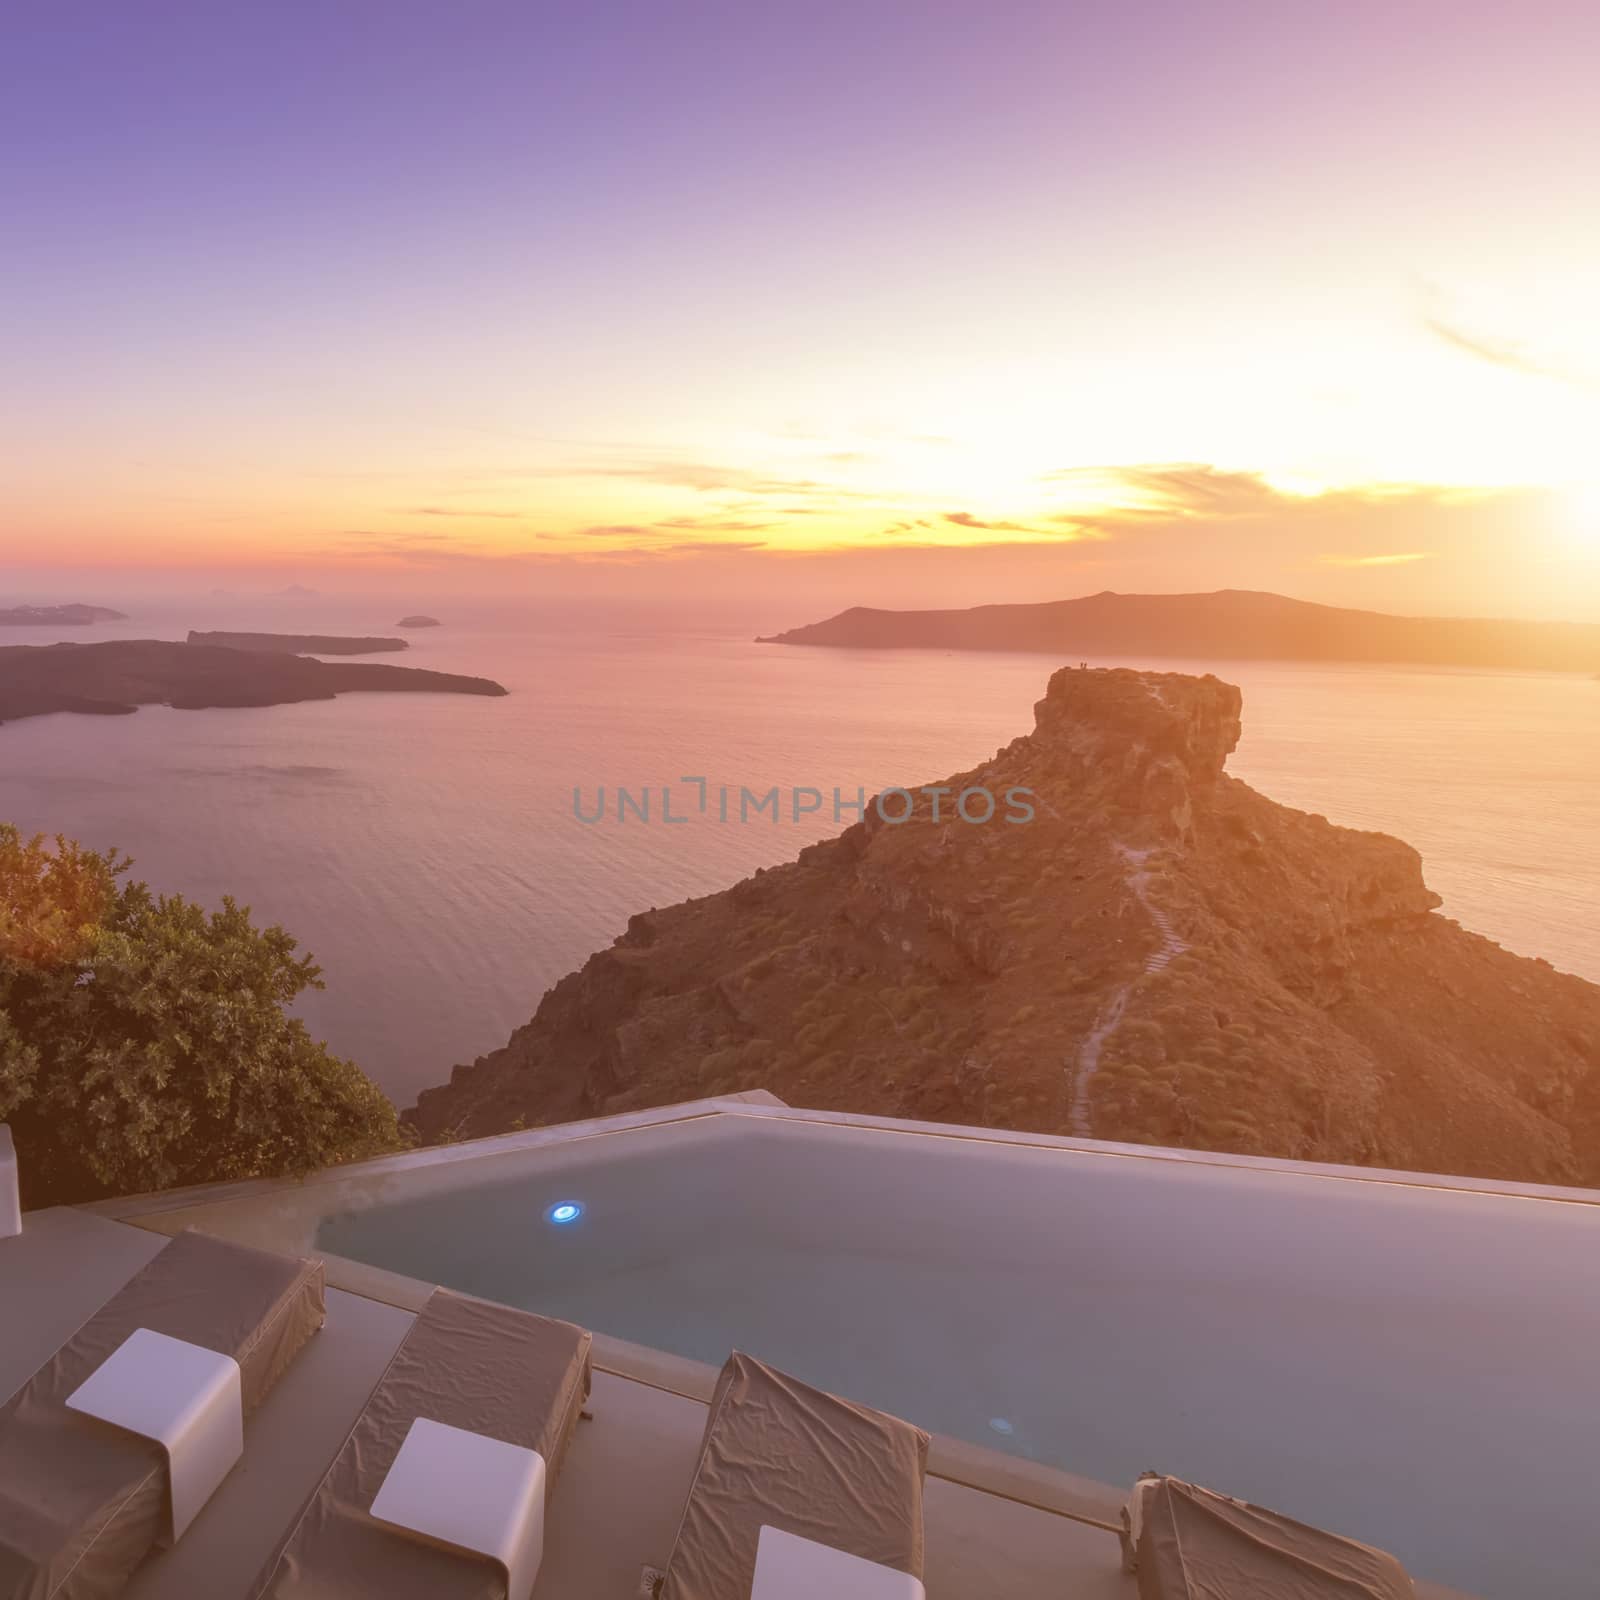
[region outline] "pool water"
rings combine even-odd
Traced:
[[[1600,1543],[1591,1503],[1597,1426],[1593,1354],[1600,1346],[1600,1206],[1339,1179],[1294,1172],[882,1131],[779,1117],[714,1116],[532,1151],[524,1174],[465,1186],[323,1219],[317,1244],[342,1256],[554,1316],[714,1366],[737,1346],[822,1387],[903,1416],[929,1429],[1119,1486],[1147,1468],[1188,1477],[1395,1551],[1418,1575],[1489,1597],[1592,1596]]]

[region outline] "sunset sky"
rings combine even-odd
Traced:
[[[0,76],[0,595],[110,601],[130,582],[539,593],[781,588],[810,602],[957,603],[1123,589],[1255,587],[1377,608],[1600,618],[1600,5],[1584,3],[1238,4],[650,3],[24,2],[8,8]]]

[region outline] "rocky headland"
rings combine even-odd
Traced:
[[[614,944],[555,985],[505,1047],[455,1070],[448,1084],[424,1093],[407,1117],[428,1142],[763,1087],[796,1105],[1284,1157],[1562,1183],[1600,1184],[1600,988],[1504,950],[1443,916],[1413,848],[1274,803],[1224,770],[1241,732],[1240,691],[1213,677],[1064,668],[1052,676],[1033,729],[974,770],[947,779],[938,821],[924,790],[909,821],[890,822],[870,803],[862,822],[721,893],[635,916]],[[1031,790],[1032,821],[966,822],[952,809],[962,790]]]
[[[326,663],[305,656],[163,641],[141,640],[0,647],[0,723],[59,711],[101,715],[131,714],[143,704],[161,704],[187,710],[227,707],[254,707],[332,698],[344,692],[425,692],[501,696],[508,692],[502,685],[484,678],[372,663]]]

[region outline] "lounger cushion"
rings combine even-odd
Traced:
[[[575,1326],[440,1289],[433,1293],[380,1380],[338,1455],[280,1551],[269,1563],[255,1592],[279,1600],[351,1600],[364,1595],[387,1600],[505,1600],[505,1574],[489,1560],[429,1545],[373,1518],[369,1510],[415,1418],[421,1417],[537,1451],[545,1458],[547,1501],[591,1385],[590,1334]]]
[[[166,1524],[167,1470],[161,1446],[67,1409],[65,1401],[137,1328],[145,1328],[229,1355],[239,1363],[245,1414],[258,1405],[324,1319],[324,1274],[321,1262],[283,1257],[187,1231],[172,1240],[77,1332],[47,1364],[0,1409],[0,1600],[98,1600],[118,1593],[161,1535]]]
[[[1145,1498],[1136,1559],[1140,1600],[1196,1600],[1215,1595],[1234,1600],[1414,1600],[1414,1586],[1398,1561],[1383,1552],[1298,1522],[1277,1513],[1171,1478],[1162,1478]]]
[[[765,1524],[921,1578],[923,1563],[922,1499],[929,1437],[913,1425],[807,1386],[743,1354],[735,1353],[724,1367],[713,1395],[700,1458],[661,1592],[661,1600],[747,1600],[753,1582],[760,1528]]]

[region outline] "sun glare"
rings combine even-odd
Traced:
[[[1569,538],[1586,548],[1600,550],[1600,482],[1575,485],[1566,491],[1563,524],[1564,531]]]

